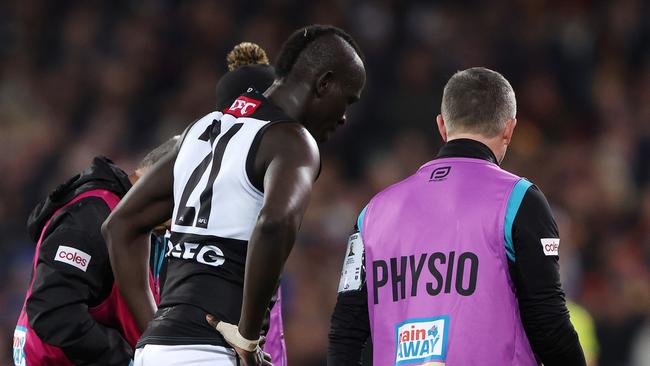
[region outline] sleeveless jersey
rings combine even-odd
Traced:
[[[520,319],[513,283],[509,275],[504,227],[511,224],[506,216],[509,200],[520,191],[514,189],[518,183],[531,184],[501,169],[497,165],[480,159],[462,158],[442,158],[427,163],[412,176],[380,193],[371,200],[361,217],[361,235],[365,246],[369,315],[374,347],[374,365],[405,365],[416,364],[439,365],[538,365]]]
[[[203,344],[226,345],[218,333],[204,322],[204,314],[209,313],[226,322],[238,325],[241,310],[247,245],[263,203],[264,193],[250,181],[249,177],[260,140],[266,128],[277,122],[293,122],[284,112],[258,93],[245,93],[223,112],[212,112],[194,123],[185,133],[174,167],[174,209],[167,255],[168,260],[167,275],[160,306],[159,314],[144,335],[140,345],[149,343],[168,344]],[[285,355],[279,301],[272,312],[269,336],[277,338],[269,343],[279,350],[273,353]],[[160,325],[158,330],[153,329],[167,317],[191,318],[186,329],[163,330],[166,325]],[[188,305],[201,309],[203,315],[190,315],[191,310],[185,315],[164,314],[165,309],[180,305],[183,310]]]

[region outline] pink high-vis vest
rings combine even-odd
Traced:
[[[386,189],[371,200],[361,219],[361,233],[365,248],[369,314],[374,348],[374,366],[397,365],[502,365],[523,366],[538,365],[522,325],[513,283],[509,274],[504,229],[509,205],[522,195],[520,187],[528,188],[530,183],[501,169],[497,165],[481,159],[461,158],[441,158],[427,163],[409,178]]]
[[[23,307],[20,314],[14,334],[13,345],[14,352],[13,356],[15,365],[23,366],[28,365],[42,365],[73,366],[60,348],[53,346],[42,341],[30,326],[25,307],[27,300],[31,294],[35,278],[36,268],[43,237],[52,219],[58,215],[62,209],[84,198],[95,197],[102,199],[112,211],[121,199],[115,194],[107,190],[97,189],[84,192],[77,196],[56,211],[43,227],[40,238],[37,244],[33,264],[33,274]],[[118,284],[114,284],[111,293],[101,304],[88,309],[91,316],[99,323],[105,326],[120,330],[126,341],[134,348],[141,334],[119,291]],[[150,283],[157,302],[159,301],[159,296],[154,285],[152,275],[150,271]]]
[[[286,346],[284,338],[284,334],[282,314],[282,309],[281,286],[277,291],[277,299],[270,313],[270,324],[263,350],[271,355],[273,366],[287,366],[287,361]]]

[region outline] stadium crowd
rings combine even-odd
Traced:
[[[324,148],[324,167],[284,277],[286,335],[291,365],[325,365],[328,329],[347,238],[358,212],[375,192],[405,177],[434,156],[441,143],[434,126],[444,82],[456,70],[479,65],[501,71],[512,83],[518,98],[518,128],[503,167],[533,181],[546,193],[560,227],[563,282],[568,297],[588,310],[595,321],[597,344],[589,350],[601,366],[650,365],[650,22],[650,3],[639,0],[591,1],[500,0],[484,3],[470,0],[448,2],[383,0],[371,1],[226,0],[56,1],[25,0],[0,2],[0,234],[0,365],[11,365],[11,338],[30,274],[34,244],[28,240],[25,223],[32,206],[59,183],[85,167],[95,154],[107,155],[129,172],[145,152],[213,109],[215,84],[226,70],[224,54],[242,40],[257,42],[273,57],[288,34],[297,27],[312,23],[335,24],[355,35],[365,54],[369,80],[360,103],[353,108],[347,123]]]

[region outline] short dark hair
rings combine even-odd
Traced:
[[[331,35],[337,36],[344,40],[349,46],[353,48],[358,56],[363,60],[363,55],[357,43],[348,33],[337,27],[329,25],[311,25],[297,30],[284,42],[275,64],[275,70],[277,77],[284,78],[290,74],[302,52],[314,41],[324,36]]]
[[[493,137],[500,133],[503,129],[507,120],[516,117],[516,101],[514,91],[504,76],[497,72],[483,67],[475,67],[456,72],[449,80],[444,89],[441,107],[441,113],[449,130],[461,130],[480,134],[487,137]]]
[[[137,169],[143,169],[148,168],[152,166],[169,153],[174,150],[180,139],[180,135],[176,135],[155,148],[146,155],[142,160],[139,165]]]

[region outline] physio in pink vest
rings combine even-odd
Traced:
[[[428,365],[447,366],[479,365],[546,366],[584,366],[585,359],[569,316],[559,277],[559,234],[548,203],[538,187],[500,167],[517,122],[515,94],[508,81],[499,73],[478,66],[454,74],[444,89],[441,113],[437,118],[437,126],[445,144],[434,159],[422,166],[410,176],[375,195],[362,212],[357,222],[357,232],[351,236],[345,259],[336,308],[332,318],[328,364],[340,366],[357,364],[368,335],[373,340],[372,364],[376,366]]]

